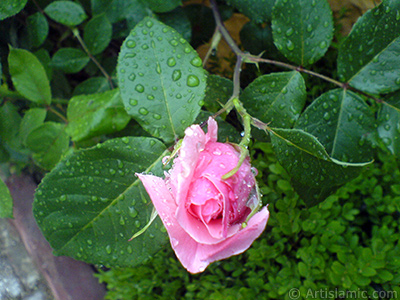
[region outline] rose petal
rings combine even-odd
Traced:
[[[211,142],[216,142],[218,138],[218,125],[216,121],[211,117],[209,117],[208,122],[206,138],[206,143]]]
[[[136,174],[141,181],[150,197],[152,202],[156,209],[164,225],[168,231],[170,226],[179,226],[176,221],[175,217],[175,213],[177,206],[170,192],[163,179],[153,175]]]
[[[249,221],[246,227],[241,230],[231,237],[215,245],[208,245],[200,244],[193,240],[185,231],[176,229],[177,227],[172,228],[170,235],[171,239],[171,244],[178,258],[187,270],[192,273],[198,273],[204,271],[207,266],[212,262],[230,257],[241,253],[248,249],[256,238],[263,232],[267,223],[269,216],[269,212],[266,206],[264,208],[253,216]]]
[[[185,130],[185,135],[179,152],[179,156],[174,160],[174,164],[171,170],[169,179],[172,186],[172,190],[175,192],[174,196],[177,205],[180,205],[186,199],[190,183],[192,179],[199,156],[200,150],[204,149],[205,143],[205,134],[199,125],[192,125]]]

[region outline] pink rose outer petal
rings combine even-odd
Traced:
[[[149,194],[152,201],[163,223],[166,228],[170,238],[171,245],[183,266],[191,273],[198,273],[204,271],[207,266],[212,262],[230,257],[241,253],[248,249],[252,243],[264,230],[269,217],[269,212],[266,206],[249,220],[247,227],[243,228],[233,236],[215,245],[210,245],[200,244],[191,238],[181,227],[177,221],[175,215],[177,207],[174,200],[163,179],[152,175],[137,174]]]

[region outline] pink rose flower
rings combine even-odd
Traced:
[[[252,210],[249,206],[258,208],[259,199],[255,190],[256,181],[248,157],[243,163],[236,174],[224,181],[221,177],[237,166],[240,153],[235,147],[228,143],[221,143],[217,142],[218,127],[215,119],[209,118],[207,135],[203,131],[199,125],[193,125],[187,128],[178,156],[174,161],[174,165],[165,179],[151,175],[137,174],[147,191],[169,235],[172,247],[183,266],[191,273],[200,273],[212,262],[230,257],[241,253],[248,249],[252,243],[264,230],[269,216],[269,212],[266,206],[256,213],[247,221],[247,226],[242,226]]]

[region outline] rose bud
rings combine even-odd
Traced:
[[[212,262],[230,257],[241,253],[248,249],[252,243],[265,229],[269,214],[267,206],[258,211],[260,201],[255,178],[248,156],[244,161],[236,173],[224,181],[221,177],[236,167],[239,160],[240,153],[232,144],[217,142],[218,126],[214,119],[209,118],[207,135],[203,131],[199,125],[193,125],[187,128],[177,157],[174,161],[173,167],[164,179],[151,175],[137,174],[148,193],[168,233],[172,247],[183,266],[191,273],[200,273]]]

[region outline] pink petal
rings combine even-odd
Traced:
[[[146,190],[150,197],[152,202],[160,217],[164,225],[168,231],[170,227],[178,226],[180,228],[175,218],[175,214],[177,206],[170,192],[163,179],[157,176],[140,174],[136,174],[139,178],[143,184]]]
[[[176,227],[171,230],[170,234],[172,246],[178,258],[187,270],[192,273],[198,273],[204,271],[209,264],[215,261],[224,259],[241,253],[248,249],[256,238],[263,232],[267,223],[269,217],[269,213],[267,207],[265,207],[253,216],[249,221],[246,228],[242,229],[231,237],[215,245],[208,245],[200,244],[195,241],[183,230],[177,230]]]
[[[218,138],[218,125],[216,121],[211,117],[209,117],[208,122],[206,138],[206,143],[211,142],[216,142]]]
[[[204,149],[205,143],[205,134],[199,125],[192,125],[185,130],[185,135],[179,152],[179,156],[174,160],[174,164],[169,177],[172,189],[175,193],[174,197],[177,205],[179,205],[186,200],[188,191],[195,169],[195,167],[198,161],[200,151]]]

